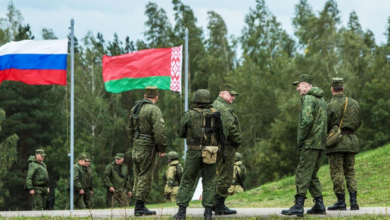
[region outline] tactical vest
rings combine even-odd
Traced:
[[[181,164],[177,163],[179,164],[173,164],[169,166],[175,166],[175,171],[176,169],[174,181],[173,183],[173,186],[179,186],[180,184],[183,171],[183,169],[181,165]],[[164,173],[163,180],[164,185],[166,185],[168,181],[167,178],[167,172],[169,171],[167,171]]]
[[[192,137],[190,137],[190,141],[189,145],[193,145],[214,146],[218,146],[217,135],[213,130],[214,127],[215,129],[216,119],[213,114],[213,113],[217,111],[213,108],[207,109],[198,108],[194,108],[190,110],[192,110],[201,116],[199,120],[193,121],[192,125],[189,129],[193,130],[192,131]]]

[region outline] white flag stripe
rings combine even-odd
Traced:
[[[26,40],[15,42],[13,41],[4,45],[0,47],[0,56],[4,55],[13,54],[67,54],[68,40],[69,39],[62,39],[60,40],[46,40],[38,41],[30,40]]]

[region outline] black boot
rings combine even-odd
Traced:
[[[328,207],[328,210],[346,210],[345,195],[346,194],[342,194],[336,193],[336,196],[338,200],[333,206]]]
[[[207,206],[205,207],[204,216],[204,220],[212,220],[212,207]]]
[[[225,198],[221,196],[215,196],[215,215],[226,215],[237,214],[236,210],[232,210],[225,206]]]
[[[295,205],[293,206],[288,210],[282,210],[281,214],[286,215],[296,215],[302,217],[303,217],[304,209],[304,202],[306,198],[302,196],[297,195],[296,197],[295,195]]]
[[[307,214],[326,214],[326,210],[324,205],[323,202],[323,197],[321,196],[319,197],[314,198],[314,200],[313,200],[315,203],[313,207],[307,211]]]
[[[359,207],[357,203],[357,192],[353,192],[355,193],[349,193],[350,195],[350,202],[351,206],[350,210],[359,210]]]
[[[173,216],[173,219],[184,220],[186,219],[186,207],[184,206],[179,206],[179,208],[178,213]]]
[[[134,215],[136,216],[151,215],[156,215],[156,212],[154,211],[152,211],[146,208],[143,201],[139,200],[136,200],[135,203]]]

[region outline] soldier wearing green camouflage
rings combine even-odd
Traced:
[[[297,81],[293,82],[293,84],[302,97],[302,105],[299,119],[297,139],[298,145],[298,151],[300,151],[300,160],[297,167],[296,174],[296,188],[297,192],[295,196],[295,205],[288,210],[283,210],[281,214],[303,216],[304,209],[303,209],[308,189],[316,204],[311,209],[306,212],[309,214],[325,214],[326,210],[323,202],[322,187],[317,174],[321,164],[321,160],[324,153],[327,133],[327,112],[326,103],[323,97],[323,91],[319,88],[313,86],[313,78],[306,74],[302,74]]]
[[[355,165],[355,154],[359,153],[359,142],[355,133],[361,125],[362,121],[360,108],[358,102],[344,95],[343,78],[332,78],[331,89],[333,97],[327,104],[328,114],[328,132],[338,129],[342,118],[341,130],[342,138],[340,142],[334,146],[326,149],[326,153],[329,157],[330,173],[333,184],[334,191],[338,200],[333,206],[328,207],[328,210],[346,210],[344,180],[343,174],[345,178],[350,196],[351,210],[359,210],[359,207],[357,203],[357,188],[354,165]],[[347,107],[343,118],[344,108],[348,98]]]
[[[43,161],[46,156],[43,149],[37,149],[35,152],[35,156],[30,156],[29,161],[28,159],[29,165],[26,181],[26,187],[29,191],[32,196],[34,201],[33,210],[42,210],[47,209],[47,202],[49,190],[48,183],[49,185],[49,177],[46,165]]]
[[[83,153],[78,156],[78,160],[74,166],[74,205],[75,209],[85,209],[84,196],[84,192],[85,194],[87,184],[84,170],[86,157]]]
[[[93,201],[93,183],[92,185],[93,173],[92,169],[90,166],[91,159],[89,154],[86,158],[85,161],[85,165],[84,170],[86,181],[86,188],[84,194],[84,202],[87,209],[92,209]]]
[[[218,97],[212,105],[220,112],[224,126],[224,132],[226,136],[224,152],[220,151],[218,157],[216,188],[215,197],[215,215],[225,215],[234,214],[238,213],[234,210],[232,210],[225,206],[225,200],[228,195],[228,190],[232,182],[233,176],[232,176],[234,167],[235,157],[235,153],[240,145],[242,141],[240,125],[238,118],[234,112],[234,110],[231,105],[235,99],[238,94],[234,89],[234,84],[224,84],[226,83],[220,85],[220,92]],[[223,162],[223,156],[226,159]]]
[[[243,192],[245,191],[244,187],[244,183],[246,174],[246,168],[242,163],[242,156],[240,153],[236,152],[235,157],[234,169],[233,174],[233,178],[232,183],[229,189],[228,188],[229,195],[233,195],[237,193]]]
[[[145,90],[144,100],[138,102],[132,109],[129,124],[130,144],[132,148],[132,156],[134,172],[134,182],[133,193],[136,200],[134,215],[155,215],[157,212],[148,210],[145,205],[152,186],[153,178],[153,174],[157,160],[157,155],[163,157],[166,155],[165,150],[166,152],[167,139],[165,134],[164,121],[161,110],[155,105],[158,100],[158,88],[154,86],[147,86]]]
[[[178,153],[174,151],[170,151],[167,155],[169,163],[168,165],[168,169],[164,175],[166,179],[166,184],[164,190],[164,198],[165,196],[167,202],[176,202],[176,198],[178,190],[180,184],[180,180],[182,173],[178,173],[183,171],[182,170],[181,165],[178,160],[179,158]]]
[[[212,103],[209,90],[203,89],[198,89],[193,96],[192,101],[196,106],[185,113],[180,122],[177,129],[177,133],[180,138],[186,138],[188,149],[186,153],[186,160],[184,166],[183,174],[176,199],[176,203],[179,207],[179,212],[172,218],[177,219],[186,219],[186,210],[193,195],[196,184],[195,180],[201,170],[203,190],[202,204],[205,209],[204,215],[205,219],[212,219],[212,208],[215,202],[214,197],[215,184],[216,164],[208,164],[203,162],[202,152],[205,146],[217,146],[218,142],[212,143],[212,140],[216,139],[208,132],[203,132],[203,114],[209,114],[215,111],[210,104]]]
[[[126,207],[128,204],[128,198],[132,196],[130,178],[129,171],[127,166],[124,162],[124,153],[117,153],[115,157],[115,161],[107,165],[106,170],[105,168],[104,174],[103,181],[104,179],[104,184],[107,190],[106,199],[106,208],[113,208],[116,200],[120,207]]]

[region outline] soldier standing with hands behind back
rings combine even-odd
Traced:
[[[136,200],[135,205],[134,214],[135,216],[146,215],[155,215],[157,212],[149,210],[145,206],[152,186],[153,178],[153,174],[157,160],[156,154],[163,158],[166,154],[167,139],[165,134],[164,121],[161,110],[156,105],[159,98],[158,93],[158,88],[154,86],[149,86],[145,88],[144,99],[140,101],[132,108],[130,120],[129,122],[130,144],[132,148],[132,156],[134,172],[134,182],[133,193]]]

